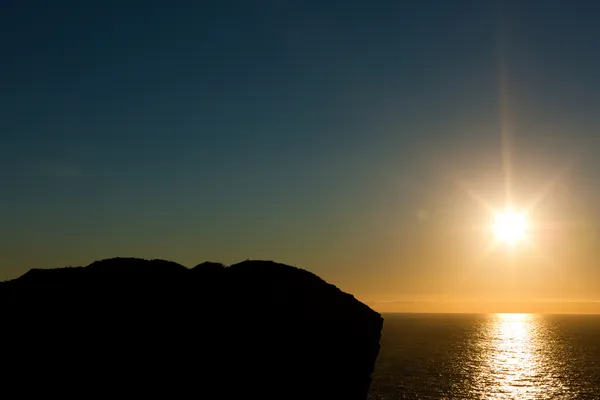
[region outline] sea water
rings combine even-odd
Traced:
[[[493,314],[485,315],[450,314],[384,314],[385,321],[381,342],[381,347],[368,400],[419,399],[600,399],[600,316],[580,315]]]

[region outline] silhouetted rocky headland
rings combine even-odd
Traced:
[[[216,263],[204,263],[190,269],[173,262],[127,258],[116,258],[95,262],[88,266],[47,270],[33,269],[17,279],[0,284],[2,390],[6,393],[18,387],[18,397],[52,396],[87,398],[103,396],[130,398],[148,396],[161,398],[236,399],[366,399],[377,354],[383,321],[380,315],[353,297],[306,270],[266,261],[247,261],[227,267]]]

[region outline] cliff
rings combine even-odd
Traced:
[[[202,399],[366,399],[377,354],[383,320],[380,315],[353,297],[305,270],[272,262],[247,261],[228,267],[215,263],[204,263],[190,269],[168,261],[118,258],[95,262],[88,266],[47,270],[33,269],[17,279],[0,284],[1,323],[3,390],[18,388],[21,397],[58,395],[62,397],[121,396],[180,398],[191,396]]]

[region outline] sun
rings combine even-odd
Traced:
[[[496,214],[493,227],[494,233],[497,239],[505,243],[512,245],[525,240],[528,227],[527,218],[523,213],[519,213],[512,210],[506,210],[506,211]]]

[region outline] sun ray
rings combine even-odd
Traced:
[[[512,129],[510,117],[509,100],[508,67],[506,57],[506,34],[504,9],[501,7],[497,15],[497,39],[498,61],[498,96],[499,114],[501,149],[501,155],[502,167],[504,175],[505,197],[505,204],[512,204],[512,169],[513,165],[512,154]]]
[[[467,183],[460,179],[454,179],[453,181],[456,187],[457,187],[464,193],[468,196],[477,204],[485,210],[490,213],[494,213],[494,206],[483,197],[477,194],[474,190],[469,187]]]
[[[558,184],[564,180],[571,172],[574,166],[575,162],[575,158],[573,156],[572,159],[561,168],[557,172],[555,176],[547,182],[529,202],[525,208],[526,212],[531,212],[544,200],[553,192]]]
[[[505,204],[512,204],[513,200],[512,191],[512,131],[509,120],[508,99],[507,69],[503,62],[501,62],[499,82],[500,133],[501,137],[501,152],[502,166],[504,175],[505,195]]]

